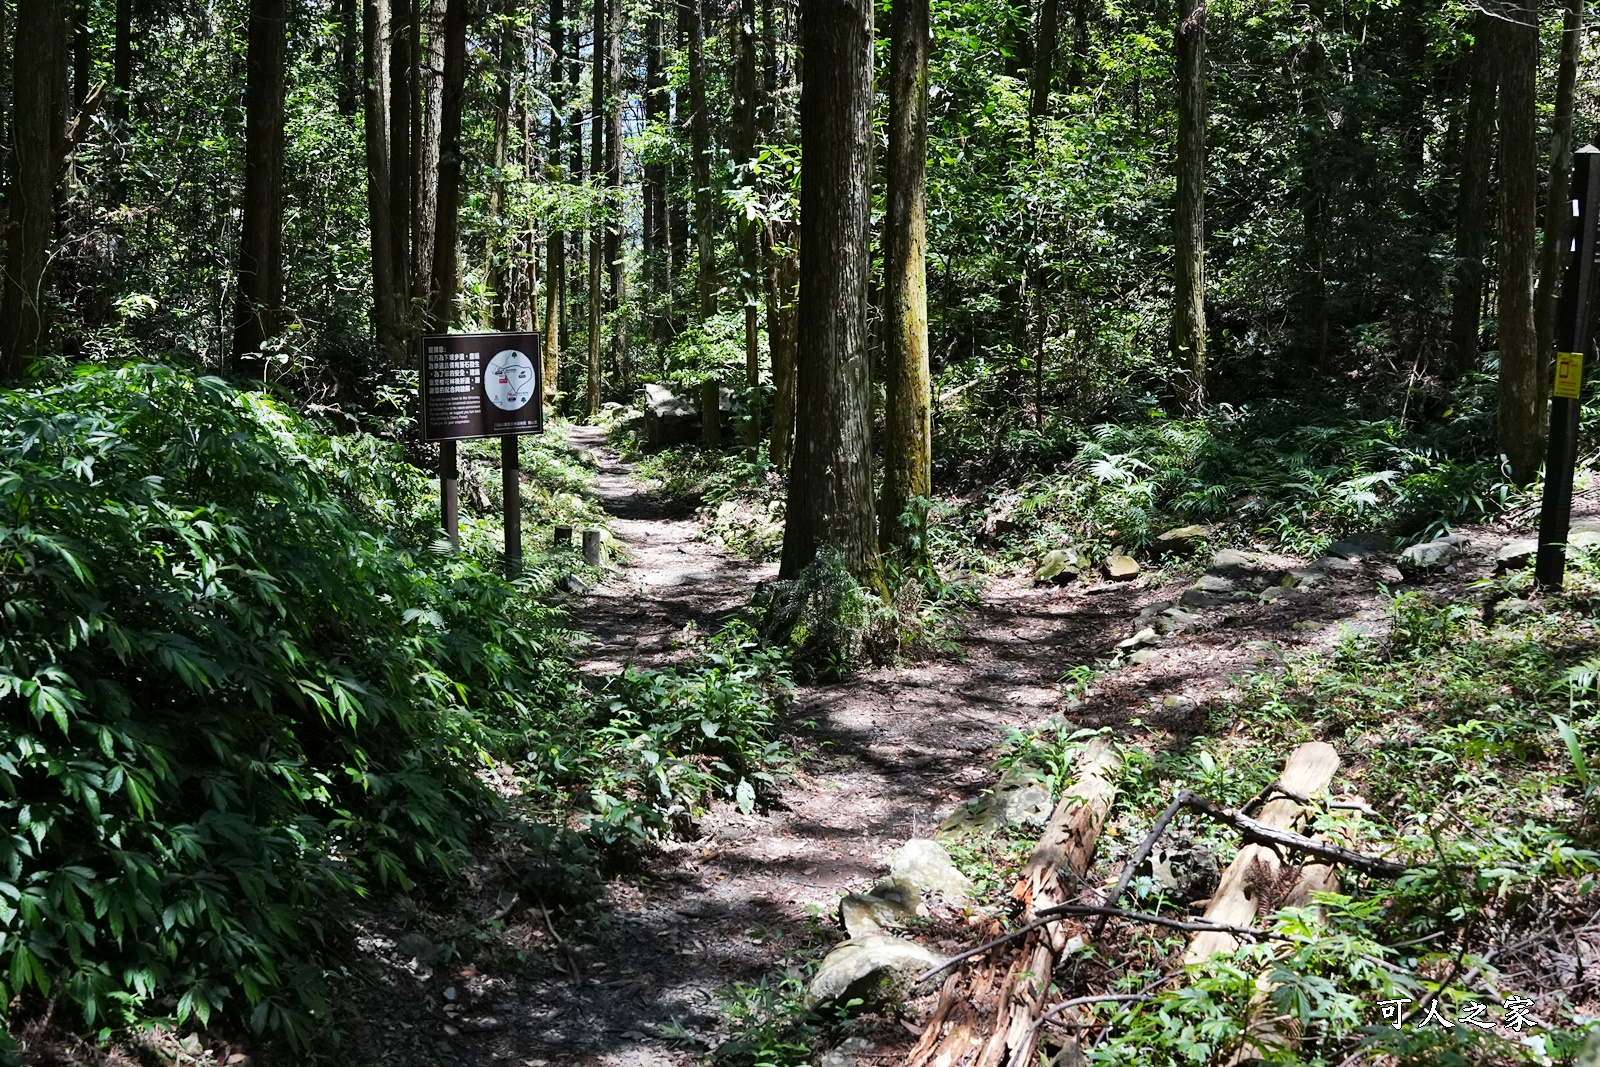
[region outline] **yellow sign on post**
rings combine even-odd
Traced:
[[[1558,352],[1556,356],[1555,377],[1553,395],[1560,398],[1579,399],[1582,381],[1583,359],[1582,353],[1570,352]]]

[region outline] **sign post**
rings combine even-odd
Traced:
[[[1584,359],[1592,336],[1591,308],[1596,248],[1597,221],[1600,217],[1600,150],[1590,144],[1574,153],[1574,166],[1569,193],[1572,215],[1570,248],[1557,307],[1555,369],[1547,458],[1539,527],[1536,577],[1542,589],[1555,590],[1562,588],[1574,476]]]
[[[522,557],[520,471],[518,456],[518,436],[543,431],[542,336],[532,333],[430,334],[422,337],[423,441],[440,443],[441,517],[450,542],[459,548],[457,442],[466,439],[501,437],[506,570],[511,577],[520,572]]]

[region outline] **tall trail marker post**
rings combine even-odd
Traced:
[[[1542,588],[1555,591],[1563,586],[1576,457],[1584,358],[1592,340],[1597,223],[1600,219],[1600,150],[1591,144],[1575,152],[1569,197],[1573,216],[1569,257],[1565,266],[1556,315],[1556,349],[1547,458],[1539,527],[1536,578]]]
[[[543,432],[542,336],[534,333],[423,334],[421,341],[423,440],[440,444],[441,511],[443,524],[453,546],[459,547],[457,441],[499,436],[501,444],[506,571],[510,577],[520,573],[522,561],[520,468],[517,441],[522,434]]]

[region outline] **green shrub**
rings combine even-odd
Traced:
[[[346,906],[373,888],[456,868],[470,826],[492,803],[472,771],[490,748],[536,728],[569,688],[556,615],[470,558],[435,549],[424,477],[399,461],[398,449],[366,436],[324,437],[273,398],[159,366],[94,371],[29,391],[0,392],[0,790],[0,995],[61,992],[93,1026],[159,1010],[202,1023],[222,1009],[302,1043],[323,1025],[329,991],[315,953]]]
[[[760,617],[759,630],[762,641],[767,645],[786,649],[797,671],[804,675],[841,678],[862,660],[866,635],[875,615],[874,598],[853,579],[836,548],[824,547],[796,579],[771,582],[756,595],[755,606]]]

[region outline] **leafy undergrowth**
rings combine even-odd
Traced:
[[[0,842],[0,993],[9,1033],[39,1038],[48,1019],[105,1043],[131,1027],[162,1022],[278,1036],[309,1063],[337,1036],[335,953],[360,902],[378,893],[448,884],[491,825],[521,824],[531,853],[548,852],[568,825],[598,850],[672,831],[720,796],[748,806],[768,798],[783,755],[774,742],[786,686],[780,669],[736,629],[718,636],[676,669],[612,678],[591,692],[573,681],[567,625],[551,589],[571,557],[532,555],[528,575],[512,583],[497,574],[496,510],[466,495],[461,553],[437,541],[435,483],[401,460],[398,446],[362,435],[328,436],[273,397],[162,366],[130,364],[0,394],[0,804],[8,831]],[[577,492],[582,471],[539,444],[525,445],[534,500]],[[524,795],[507,808],[502,767],[522,770]]]
[[[1188,524],[1206,524],[1216,545],[1251,543],[1297,553],[1317,553],[1336,537],[1357,530],[1382,529],[1418,539],[1456,524],[1478,521],[1529,498],[1507,484],[1495,453],[1490,409],[1469,405],[1424,428],[1408,427],[1398,419],[1326,402],[1267,401],[1237,408],[1220,405],[1200,418],[1172,419],[1153,412],[1083,431],[1065,425],[1049,434],[1014,427],[997,434],[974,426],[952,430],[939,440],[936,483],[971,495],[965,530],[968,544],[999,545],[1010,555],[1036,558],[1053,549],[1074,548],[1087,564],[1100,560],[1116,545],[1138,552],[1166,530]]]

